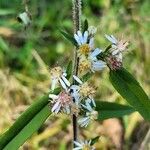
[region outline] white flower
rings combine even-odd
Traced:
[[[83,83],[77,76],[73,75],[74,80],[75,80],[80,84],[78,85],[72,85],[71,88],[73,92],[74,90],[74,95],[80,97],[81,99],[90,98],[90,99],[94,96],[96,92],[94,87],[92,86],[87,82]]]
[[[80,142],[74,141],[74,143],[76,146],[76,147],[72,149],[74,150],[94,150],[96,149],[92,146],[91,145],[91,140],[89,141],[83,141],[85,142],[81,141]]]
[[[30,17],[29,13],[25,12],[21,13],[20,13],[17,18],[18,20],[18,21],[22,22],[25,26],[28,26],[31,22],[31,15]]]
[[[82,127],[87,127],[90,122],[97,119],[98,113],[98,112],[94,110],[88,102],[87,101],[86,105],[83,105],[82,103],[83,108],[87,110],[86,115],[86,116],[81,118],[78,120],[78,124]]]
[[[76,41],[77,42],[79,47],[78,53],[79,57],[81,55],[88,55],[88,54],[94,47],[94,38],[93,37],[89,39],[88,40],[89,36],[88,38],[89,34],[88,31],[85,31],[82,35],[81,31],[77,31],[77,34],[74,34],[74,37]]]
[[[97,59],[97,57],[102,51],[101,49],[97,48],[92,51],[88,53],[87,57],[83,56],[84,55],[80,56],[79,64],[79,68],[80,72],[85,72],[85,71],[87,72],[89,70],[93,71],[91,72],[99,71],[106,67],[106,63],[104,61],[100,60]]]
[[[57,83],[59,82],[66,91],[67,89],[67,85],[69,88],[70,84],[70,83],[66,78],[67,75],[66,72],[63,71],[61,67],[56,67],[50,70],[52,71],[50,72],[52,81],[51,88],[51,90],[54,90]]]
[[[70,114],[71,112],[71,106],[73,101],[71,95],[69,93],[65,92],[61,92],[57,95],[51,94],[49,94],[49,98],[53,100],[51,102],[53,106],[51,110],[51,111],[57,114],[57,113],[61,111],[67,114]]]
[[[97,59],[97,56],[103,51],[101,49],[97,48],[92,52],[90,53],[88,58],[91,63],[91,70],[92,72],[99,71],[106,67],[106,63],[104,61],[100,60]]]
[[[81,31],[77,31],[77,34],[74,34],[74,37],[79,46],[87,43],[88,39],[88,31],[85,31],[82,35]]]
[[[121,40],[117,40],[113,35],[108,36],[110,35],[105,35],[105,36],[112,44],[112,49],[111,47],[112,52],[111,50],[112,56],[113,56],[117,58],[117,60],[122,62],[122,51],[123,53],[126,49],[129,43],[125,41]]]

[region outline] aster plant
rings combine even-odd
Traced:
[[[73,17],[74,33],[68,33],[64,31],[61,31],[64,37],[72,43],[75,48],[73,52],[74,56],[73,61],[69,61],[66,68],[59,66],[50,69],[51,85],[50,92],[46,94],[31,105],[16,121],[5,133],[0,136],[0,149],[8,149],[15,150],[19,148],[34,132],[36,132],[48,117],[49,115],[53,114],[53,116],[57,114],[58,115],[63,113],[67,115],[72,118],[73,139],[72,141],[74,150],[95,150],[94,144],[99,138],[99,136],[83,140],[79,139],[79,135],[78,131],[80,125],[81,129],[85,128],[90,125],[94,121],[101,121],[105,119],[116,117],[122,117],[123,115],[127,115],[135,111],[137,111],[142,115],[144,119],[150,121],[150,101],[147,95],[144,91],[140,85],[136,80],[127,70],[123,68],[123,55],[127,50],[128,42],[123,40],[124,39],[119,39],[112,35],[106,35],[103,37],[111,43],[103,49],[98,46],[100,45],[95,46],[94,40],[97,29],[93,26],[89,26],[87,20],[84,21],[83,27],[81,27],[81,10],[82,0],[72,0],[73,8]],[[98,89],[91,84],[90,79],[96,72],[101,72],[107,68],[109,69],[109,76],[110,82],[118,92],[131,106],[107,102],[95,101],[95,95]]]

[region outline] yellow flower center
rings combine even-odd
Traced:
[[[91,62],[89,60],[85,59],[84,60],[80,60],[79,67],[79,71],[82,72],[86,71],[91,68]]]
[[[79,50],[80,54],[85,55],[87,55],[90,51],[91,50],[89,44],[84,44],[80,46]]]
[[[50,73],[52,77],[59,78],[62,74],[63,73],[62,68],[58,66],[59,67],[53,67],[55,68],[51,69]]]
[[[96,120],[98,117],[98,112],[97,111],[93,111],[91,114],[91,120]]]
[[[83,150],[90,150],[91,149],[89,145],[87,145],[87,144],[83,146]]]
[[[81,84],[80,92],[83,97],[94,96],[95,92],[96,93],[95,89],[86,82],[86,84],[85,82],[82,86]]]

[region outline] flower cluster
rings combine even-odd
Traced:
[[[96,104],[94,98],[96,92],[96,88],[91,85],[87,79],[84,83],[78,76],[72,74],[71,79],[76,82],[70,82],[66,72],[68,71],[58,66],[52,69],[50,73],[51,75],[51,89],[52,93],[49,95],[50,101],[52,108],[51,110],[53,114],[64,113],[70,115],[75,115],[78,119],[78,124],[82,127],[87,127],[91,121],[96,120],[98,116],[98,112],[96,110]],[[111,45],[104,51],[98,48],[94,48],[94,36],[97,29],[91,25],[86,32],[77,31],[74,35],[74,39],[76,43],[77,49],[77,56],[79,61],[77,69],[79,69],[79,73],[80,77],[84,77],[81,75],[88,73],[93,73],[101,70],[107,66],[111,69],[114,70],[121,68],[122,64],[122,54],[126,49],[129,43],[122,40],[118,40],[112,35],[105,35],[107,39],[111,42]],[[82,149],[85,150],[95,150],[91,145],[91,141],[80,142],[74,141],[76,146],[73,150],[78,150]],[[53,92],[58,84],[61,90],[57,95]]]
[[[66,77],[67,76],[66,72],[63,71],[61,67],[56,67],[51,70],[51,74],[52,82],[51,90],[55,90],[54,89],[58,83],[62,86],[62,91],[57,95],[53,94],[49,94],[49,96],[51,103],[52,107],[51,111],[56,114],[60,112],[68,114],[73,114],[77,116],[82,116],[78,121],[79,125],[81,125],[81,127],[85,127],[89,124],[91,120],[93,120],[97,119],[97,114],[98,114],[95,110],[96,105],[94,100],[94,96],[96,92],[94,87],[93,87],[87,82],[83,83],[77,76],[73,75],[73,79],[75,80],[77,84],[73,84],[71,85],[69,81]]]

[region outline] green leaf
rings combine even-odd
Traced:
[[[0,39],[0,49],[2,49],[4,51],[8,51],[9,49],[8,45],[1,36]]]
[[[98,136],[92,139],[91,140],[91,145],[90,143],[91,146],[95,144],[97,142],[98,142],[100,136]]]
[[[91,78],[93,74],[90,72],[86,73],[86,74],[82,76],[81,81],[85,82]]]
[[[134,112],[135,111],[132,107],[125,105],[118,104],[116,103],[108,102],[100,101],[96,101],[96,109],[98,112],[98,120],[102,121],[103,120],[111,118],[117,118],[121,117],[125,115],[128,115]]]
[[[84,22],[83,32],[84,32],[88,30],[88,20],[86,18]]]
[[[50,114],[50,110],[48,113],[48,108],[47,106],[49,102],[48,99],[48,94],[40,98],[31,105],[16,121],[5,133],[0,136],[0,150],[6,148],[6,149],[10,148],[11,145],[18,147],[22,145],[25,141],[29,137],[39,128]],[[57,89],[52,93],[58,94],[59,90]],[[25,133],[28,131],[30,131],[29,133]],[[11,150],[13,150],[12,147]]]
[[[147,95],[140,85],[136,80],[128,71],[123,68],[119,69],[121,70],[114,71],[110,71],[110,80],[115,89],[119,92],[122,97],[127,100],[128,103],[133,107],[142,115],[144,119],[150,121],[150,101]]]
[[[48,117],[51,114],[48,106],[46,106],[34,116],[27,125],[23,128],[22,129],[7,145],[2,149],[4,150],[17,150],[31,135],[38,130]]]
[[[68,80],[71,76],[72,72],[72,61],[70,61],[67,66],[66,72],[67,74],[67,78]]]
[[[74,45],[77,46],[79,45],[77,43],[73,36],[68,33],[64,32],[65,31],[60,30],[61,34]]]

